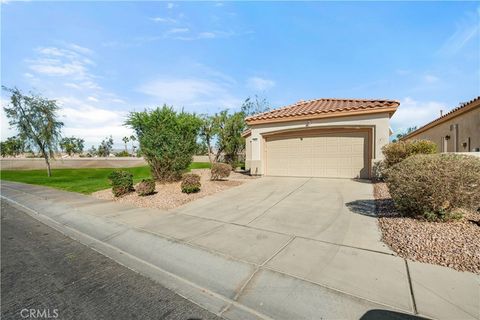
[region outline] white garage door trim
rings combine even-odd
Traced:
[[[371,128],[365,128],[357,129],[341,128],[315,128],[275,133],[271,133],[265,136],[264,152],[265,166],[265,175],[278,176],[325,177],[332,178],[371,178]],[[271,166],[274,161],[275,166]]]

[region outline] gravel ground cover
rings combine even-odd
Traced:
[[[181,182],[167,183],[156,183],[156,193],[148,196],[139,196],[134,192],[121,197],[115,198],[112,193],[111,189],[107,189],[96,192],[91,195],[95,198],[120,202],[129,203],[139,207],[166,209],[166,210],[175,208],[200,198],[217,193],[242,184],[257,178],[236,172],[232,172],[228,180],[220,181],[210,181],[210,169],[194,169],[190,172],[201,175],[201,189],[198,193],[186,194],[181,192],[180,186]]]
[[[374,190],[379,218],[379,225],[382,232],[383,241],[400,256],[411,260],[445,266],[461,271],[467,271],[480,274],[480,213],[466,212],[463,219],[450,222],[430,222],[401,216],[396,210],[385,183],[374,183]]]

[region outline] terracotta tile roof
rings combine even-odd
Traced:
[[[409,138],[428,129],[456,116],[466,111],[466,109],[471,107],[475,102],[480,101],[480,96],[477,96],[477,97],[467,102],[462,103],[457,107],[439,117],[432,121],[426,124],[405,136],[400,139],[400,140],[404,140]],[[477,107],[480,106],[478,103]]]
[[[363,113],[380,112],[384,111],[393,113],[400,104],[397,100],[378,100],[356,99],[330,99],[325,98],[305,101],[302,100],[292,105],[266,112],[254,115],[246,118],[246,122],[250,124],[252,123],[267,122],[288,121],[297,119],[330,117],[344,113],[352,114],[356,113],[360,114]]]

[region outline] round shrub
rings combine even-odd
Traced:
[[[406,141],[401,141],[385,145],[382,150],[384,157],[384,164],[386,168],[388,168],[402,161],[410,156],[417,154],[435,154],[437,151],[437,147],[435,143],[429,140],[410,140]]]
[[[211,172],[211,180],[219,180],[228,178],[232,170],[232,166],[228,164],[224,163],[215,163],[212,165]]]
[[[150,195],[155,193],[155,181],[152,179],[144,179],[137,185],[136,190],[136,191],[139,196],[145,196]]]
[[[183,193],[188,193],[186,194],[195,193],[199,191],[200,191],[201,184],[200,181],[200,176],[196,174],[191,173],[187,173],[182,176],[181,189]]]
[[[386,181],[391,195],[399,211],[405,215],[412,216],[422,216],[429,220],[444,221],[460,217],[463,210],[477,211],[480,205],[480,158],[473,156],[449,154],[436,154],[434,155],[414,155],[388,169]]]
[[[134,191],[133,184],[133,176],[130,172],[122,170],[114,170],[108,177],[112,186],[112,191],[115,197],[117,197],[128,193]]]

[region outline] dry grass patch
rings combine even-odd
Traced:
[[[124,196],[115,198],[112,193],[111,189],[102,190],[92,194],[95,198],[132,204],[139,207],[166,209],[166,210],[176,208],[187,203],[206,196],[210,195],[238,186],[255,178],[250,176],[232,172],[229,179],[225,181],[210,181],[210,169],[194,169],[190,171],[201,176],[201,188],[199,192],[188,194],[182,193],[181,186],[181,181],[169,183],[156,183],[156,193],[148,196],[140,196],[135,193],[131,193]]]
[[[374,192],[377,203],[377,212],[380,217],[379,224],[384,242],[401,257],[421,262],[446,266],[461,271],[480,273],[480,213],[466,212],[460,220],[447,222],[433,222],[401,216],[396,210],[385,183],[374,183]]]

